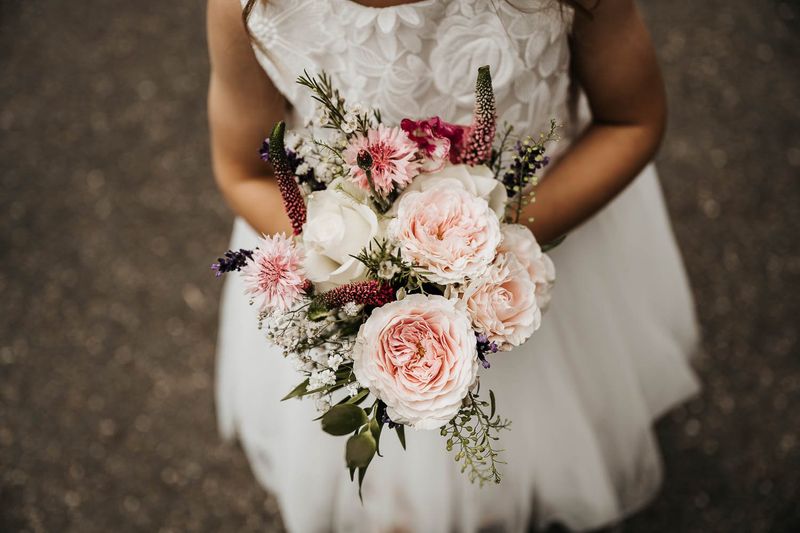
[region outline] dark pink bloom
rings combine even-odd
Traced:
[[[455,164],[463,149],[463,145],[468,127],[448,123],[437,117],[432,117],[427,119],[416,121],[404,118],[401,122],[401,127],[412,141],[416,142],[419,148],[429,158],[431,165],[425,165],[425,171],[435,171],[441,168],[448,159]]]
[[[284,138],[285,126],[284,122],[279,122],[272,131],[268,148],[270,159],[283,201],[286,212],[291,222],[294,234],[299,236],[306,221],[307,214],[306,206],[294,173],[287,156],[284,144]]]
[[[333,289],[321,295],[322,301],[330,308],[336,308],[344,306],[347,303],[352,302],[360,305],[364,305],[380,307],[387,303],[395,300],[395,291],[390,285],[377,280],[365,280],[350,283]]]

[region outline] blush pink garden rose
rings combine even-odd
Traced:
[[[363,151],[368,152],[372,160],[371,178],[377,191],[385,197],[396,188],[401,189],[410,183],[415,176],[419,174],[419,164],[417,160],[417,144],[411,140],[401,128],[390,128],[380,124],[377,129],[369,130],[366,136],[360,134],[355,137],[345,149],[342,154],[345,161],[350,170],[349,178],[362,189],[370,192],[369,180],[365,172],[358,164],[359,154]]]
[[[280,311],[287,311],[304,296],[307,283],[302,265],[304,256],[301,250],[294,245],[292,239],[281,233],[273,236],[265,236],[260,239],[259,245],[253,252],[252,259],[241,269],[246,288],[245,292],[251,296],[261,312]]]
[[[453,165],[448,163],[438,170],[418,176],[402,193],[406,194],[412,191],[425,190],[443,184],[451,187],[462,188],[474,195],[487,200],[491,209],[496,213],[499,219],[503,219],[508,198],[505,186],[500,181],[496,179],[492,170],[485,165],[472,166],[464,164]]]
[[[487,336],[490,342],[495,342],[501,350],[506,351],[525,342],[541,325],[541,313],[535,294],[535,285],[528,272],[520,261],[512,253],[499,255],[484,277],[471,281],[465,288],[463,298],[476,331]]]
[[[374,310],[359,330],[353,355],[355,375],[359,382],[387,405],[387,413],[394,422],[406,424],[416,429],[433,429],[444,425],[456,415],[476,378],[478,369],[476,338],[468,317],[458,301],[434,295],[413,294]]]
[[[481,276],[492,262],[501,239],[499,220],[485,199],[477,197],[464,189],[443,184],[423,191],[413,191],[403,195],[398,204],[397,217],[389,223],[389,232],[392,238],[398,242],[403,259],[425,270],[427,278],[434,282],[443,284],[462,283],[468,279]]]
[[[501,228],[503,239],[498,249],[498,253],[513,253],[527,270],[536,287],[537,302],[542,311],[546,310],[551,299],[551,293],[556,277],[555,267],[549,256],[543,252],[531,231],[525,226],[517,224],[503,224]]]

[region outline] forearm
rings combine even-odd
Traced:
[[[291,236],[292,230],[290,222],[285,212],[277,183],[272,177],[264,176],[262,177],[251,177],[226,184],[220,183],[220,187],[228,203],[235,213],[243,218],[259,233],[270,235],[283,232]]]
[[[662,122],[656,121],[648,124],[611,124],[597,123],[590,125],[564,156],[555,162],[536,190],[536,200],[523,209],[520,221],[528,225],[541,243],[550,242],[562,235],[567,234],[600,210],[627,186],[653,157],[660,142],[663,126]]]

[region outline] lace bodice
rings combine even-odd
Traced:
[[[274,83],[294,108],[293,122],[305,122],[313,115],[314,107],[308,91],[294,82],[305,68],[312,74],[322,70],[327,71],[349,102],[380,107],[385,121],[397,123],[403,118],[423,118],[437,115],[451,122],[468,123],[473,107],[474,81],[479,65],[491,65],[500,119],[514,125],[519,131],[532,134],[544,130],[552,117],[563,122],[567,120],[569,83],[569,57],[568,36],[574,13],[555,0],[518,0],[512,4],[503,0],[423,0],[415,3],[383,8],[366,7],[350,0],[266,0],[253,9],[249,23],[258,60]]]

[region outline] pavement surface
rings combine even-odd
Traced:
[[[93,0],[58,2],[3,0],[0,4],[0,260],[0,531],[61,532],[281,531],[276,502],[254,482],[240,448],[221,444],[216,432],[213,405],[214,345],[220,285],[211,278],[207,264],[226,244],[232,217],[213,186],[208,157],[204,103],[207,73],[203,1]],[[632,532],[800,532],[800,247],[797,240],[800,227],[800,5],[793,1],[709,0],[705,2],[647,0],[641,3],[660,54],[671,99],[670,129],[659,160],[663,183],[697,299],[705,343],[697,366],[706,387],[702,396],[658,423],[666,465],[665,487],[655,504],[617,529]]]

